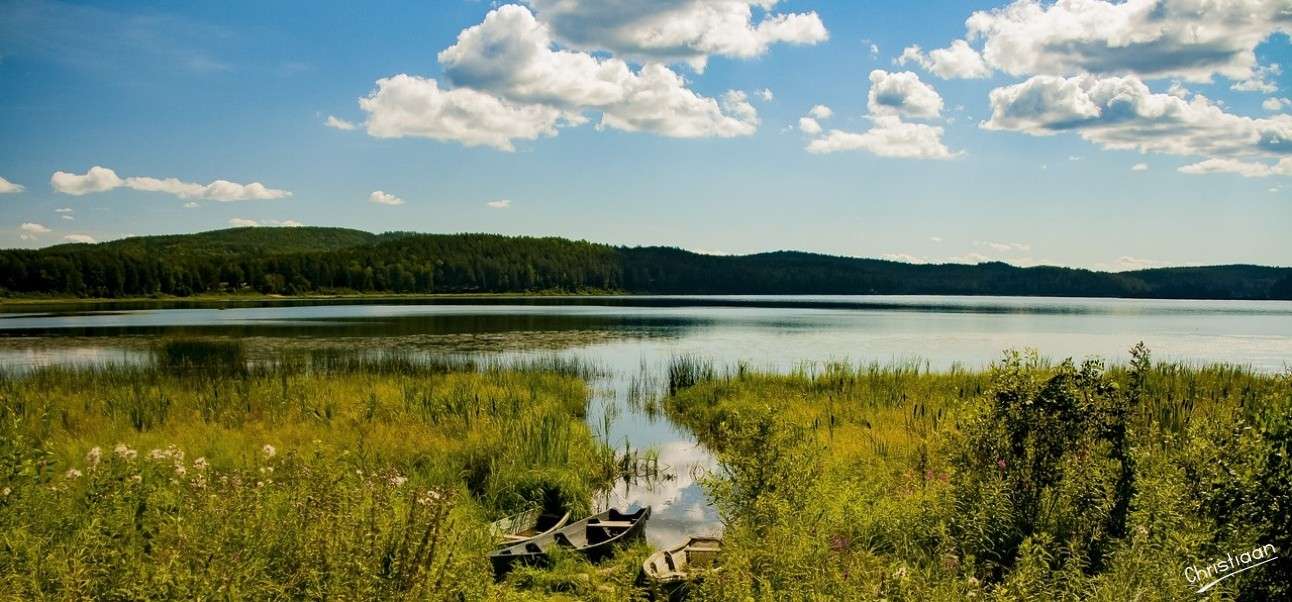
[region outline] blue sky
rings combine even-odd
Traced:
[[[619,244],[665,244],[720,254],[792,249],[917,261],[1003,261],[1117,269],[1160,265],[1240,263],[1292,265],[1292,90],[1291,11],[1285,1],[1239,0],[1198,12],[1192,0],[1075,1],[1059,4],[962,2],[887,3],[715,0],[622,0],[617,4],[534,0],[516,5],[448,1],[381,5],[348,2],[112,3],[0,2],[0,191],[0,247],[40,247],[63,242],[215,229],[238,224],[307,224],[365,229],[553,235]]]

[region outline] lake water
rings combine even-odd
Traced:
[[[719,367],[745,361],[753,367],[783,370],[805,362],[845,361],[864,362],[920,361],[937,370],[956,364],[971,368],[985,367],[1008,348],[1035,348],[1052,359],[1097,357],[1123,362],[1131,345],[1144,340],[1157,360],[1238,363],[1269,372],[1292,367],[1292,302],[1263,302],[907,296],[626,296],[622,297],[507,297],[370,302],[350,300],[215,303],[204,307],[169,308],[151,303],[31,306],[0,308],[0,364],[21,369],[42,365],[144,360],[151,340],[159,336],[233,337],[261,345],[337,345],[378,350],[394,347],[436,353],[470,353],[505,359],[554,352],[590,361],[606,369],[609,376],[594,385],[598,392],[588,419],[599,430],[607,410],[613,418],[607,439],[617,447],[654,448],[675,478],[661,482],[622,486],[608,502],[623,505],[651,504],[655,510],[647,533],[653,545],[667,545],[691,534],[712,533],[721,528],[694,476],[715,467],[712,457],[685,431],[662,417],[652,417],[627,402],[631,379],[659,374],[675,355],[692,354],[712,359]]]

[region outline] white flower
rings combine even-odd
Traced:
[[[82,472],[74,468],[70,468],[65,474],[65,477],[69,479],[75,479],[80,477],[84,474]]]
[[[126,460],[132,460],[137,456],[137,452],[127,446],[123,443],[117,443],[114,448],[113,451],[115,455]]]
[[[86,463],[92,468],[97,466],[100,462],[102,455],[101,447],[95,446],[88,451],[85,457]]]
[[[7,487],[6,487],[1,491],[0,492],[0,497],[5,497],[9,496],[11,492],[11,488]]]
[[[208,464],[207,460],[203,457],[198,457],[193,463],[194,468],[200,471],[206,470],[208,468]]]
[[[187,473],[185,466],[182,464],[175,464],[175,471],[178,476],[183,476]]]
[[[262,449],[263,452],[266,458],[272,458],[277,454],[276,449],[273,445],[265,444]]]
[[[390,482],[394,487],[399,487],[406,483],[408,479],[400,475],[394,475],[390,478]]]
[[[152,460],[163,460],[167,458],[167,453],[160,449],[155,448],[150,450],[147,457]]]
[[[131,483],[138,483],[142,481],[142,476],[138,474],[134,475],[133,475],[127,480]]]

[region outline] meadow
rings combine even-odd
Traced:
[[[612,449],[586,416],[597,367],[555,356],[505,363],[412,354],[320,349],[286,350],[271,360],[234,342],[174,340],[160,344],[149,364],[0,371],[0,590],[17,599],[243,599],[632,600],[647,596],[633,584],[647,548],[637,544],[601,566],[562,556],[548,569],[522,568],[495,582],[486,559],[493,542],[487,523],[537,503],[585,514],[599,491],[657,461],[652,450]],[[1072,600],[1277,599],[1289,596],[1290,564],[1279,560],[1224,581],[1200,596],[1185,570],[1264,545],[1292,548],[1292,374],[1264,374],[1235,366],[1156,363],[1138,346],[1126,365],[1042,361],[1033,354],[1009,352],[989,370],[929,370],[924,364],[808,365],[784,375],[716,365],[698,356],[677,357],[657,380],[634,381],[630,396],[691,430],[720,460],[719,470],[701,478],[726,527],[722,569],[690,591],[698,600]]]
[[[594,493],[611,482],[620,470],[614,454],[583,421],[589,394],[584,366],[550,359],[503,366],[392,355],[372,360],[355,354],[315,352],[268,363],[247,362],[241,345],[175,341],[162,346],[151,365],[45,369],[0,375],[0,590],[17,599],[533,599],[566,598],[620,600],[629,595],[636,568],[633,559],[596,568],[568,557],[550,571],[520,570],[496,584],[485,556],[493,544],[487,522],[539,502],[587,513]]]
[[[696,358],[678,358],[671,367],[665,410],[719,454],[724,470],[706,482],[726,526],[723,570],[697,590],[695,598],[718,600],[1075,600],[1286,599],[1292,574],[1286,558],[1226,580],[1201,595],[1185,570],[1270,544],[1284,554],[1292,544],[1292,376],[1259,374],[1239,367],[1155,364],[1142,346],[1134,349],[1128,365],[1108,368],[1099,362],[1049,364],[1032,354],[1008,353],[988,371],[930,372],[918,364],[887,366],[834,365],[782,375],[755,373],[741,367],[723,372]]]

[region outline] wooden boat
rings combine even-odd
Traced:
[[[643,563],[642,576],[645,583],[654,593],[663,594],[669,599],[684,599],[687,586],[718,570],[718,564],[721,555],[722,539],[707,537],[692,537],[686,542],[671,549],[659,550],[647,558]]]
[[[559,547],[581,555],[594,563],[609,557],[618,546],[638,540],[644,535],[645,525],[652,509],[648,506],[631,513],[625,513],[612,509],[569,524],[545,534],[499,548],[489,555],[496,576],[501,577],[517,564],[544,565],[550,563],[550,553]]]
[[[523,512],[503,518],[491,524],[490,531],[495,538],[499,546],[509,545],[550,533],[566,525],[570,518],[570,513],[566,512],[562,515],[543,512],[540,508],[536,507]]]

